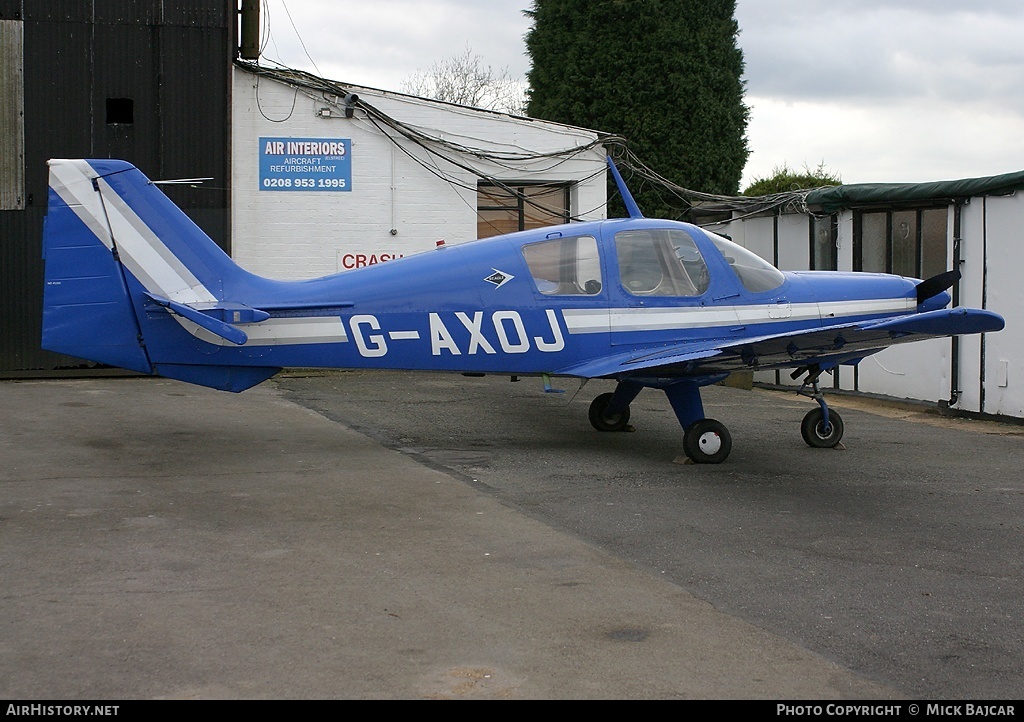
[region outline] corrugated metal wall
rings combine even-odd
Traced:
[[[8,210],[0,203],[0,374],[81,366],[83,362],[43,351],[39,347],[42,298],[41,232],[47,197],[47,162],[48,158],[115,157],[132,161],[151,178],[212,177],[216,180],[196,188],[165,185],[165,192],[225,249],[229,238],[228,217],[230,70],[235,48],[235,2],[223,0],[0,0],[0,39],[21,35],[23,47],[24,177],[23,210]],[[7,193],[8,176],[0,168],[1,196]],[[0,46],[0,54],[15,42],[9,39]],[[0,92],[12,94],[5,82]],[[7,96],[0,103],[15,102]]]

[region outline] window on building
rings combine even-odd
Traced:
[[[602,277],[596,239],[590,236],[557,238],[522,246],[523,254],[538,290],[545,295],[596,295],[602,291]]]
[[[810,227],[810,270],[834,271],[838,269],[838,255],[837,251],[838,233],[838,219],[835,213],[820,217],[812,217]]]
[[[134,101],[130,98],[106,98],[106,124],[121,124],[128,125],[134,123]]]
[[[501,234],[565,223],[569,223],[569,185],[563,183],[553,184],[529,183],[506,183],[500,186],[481,182],[478,186],[477,212],[478,216],[478,238],[484,238]]]
[[[947,260],[947,208],[932,208],[870,211],[856,212],[854,218],[854,269],[859,271],[889,273],[918,278],[927,278],[945,271]]]

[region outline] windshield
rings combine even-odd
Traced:
[[[746,290],[752,293],[759,293],[773,290],[781,286],[785,281],[784,274],[759,256],[737,244],[713,233],[705,232],[708,237],[723,255]]]

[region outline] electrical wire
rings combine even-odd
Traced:
[[[547,174],[579,155],[603,147],[622,172],[637,184],[634,193],[649,189],[658,193],[665,205],[676,208],[680,218],[697,209],[713,212],[730,212],[730,220],[740,220],[761,215],[788,212],[816,215],[808,208],[806,197],[815,189],[802,189],[755,197],[712,194],[688,189],[669,180],[646,165],[632,150],[623,136],[592,131],[597,137],[586,143],[549,151],[535,151],[509,144],[510,150],[496,150],[492,141],[461,136],[462,142],[456,142],[440,130],[418,127],[395,118],[360,97],[354,104],[363,113],[356,121],[365,121],[426,171],[449,184],[465,202],[458,188],[476,193],[478,186],[469,184],[457,174],[442,170],[441,161],[504,191],[524,204],[548,215],[562,215],[562,209],[541,203],[519,190],[515,182],[504,180],[462,159],[468,159],[509,171],[523,171],[523,164],[550,163],[534,168],[533,172]],[[259,76],[265,76],[304,91],[309,97],[341,109],[350,88],[339,83],[274,62],[277,68],[237,60],[236,64]],[[574,184],[584,183],[605,172],[604,166]],[[584,219],[602,207],[598,207],[569,218],[573,221]],[[426,156],[412,152],[403,141],[422,149]],[[491,112],[503,117],[507,114],[472,109],[478,112]],[[464,107],[448,103],[454,108]],[[474,140],[482,145],[471,145]]]
[[[271,118],[264,110],[260,101],[260,76],[257,76],[255,90],[255,98],[258,110],[263,117],[270,122],[279,123],[285,122],[291,118],[295,110],[298,92],[297,87],[293,94],[292,104],[290,109],[285,117],[280,119]]]
[[[281,0],[281,3],[290,22],[298,40],[307,58],[316,70],[318,75],[322,75],[322,74],[315,62],[310,55],[306,47],[296,26],[288,8],[286,0]]]

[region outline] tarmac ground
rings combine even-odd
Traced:
[[[881,700],[905,698],[919,689],[857,664],[722,602],[635,557],[535,508],[473,470],[480,456],[439,453],[388,431],[367,429],[381,404],[368,397],[358,409],[330,391],[354,378],[381,395],[394,383],[416,394],[404,376],[285,378],[236,395],[154,378],[4,381],[0,389],[0,699],[656,699]],[[470,379],[482,415],[496,411],[487,380]],[[444,400],[453,389],[426,375],[422,393]],[[1003,584],[1020,589],[1019,559]],[[514,477],[533,484],[529,466],[516,467]],[[427,413],[433,424],[450,415],[439,409]],[[510,439],[507,452],[531,453]]]

